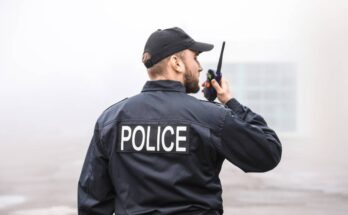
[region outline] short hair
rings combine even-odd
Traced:
[[[147,70],[149,74],[150,78],[153,78],[159,75],[161,75],[165,73],[165,63],[168,61],[169,57],[165,58],[160,61],[152,66],[153,67],[147,68]],[[147,52],[146,51],[143,55],[142,62],[144,63],[151,59],[151,54]]]
[[[184,57],[183,52],[185,51],[180,51],[165,58],[160,61],[151,67],[147,69],[147,70],[149,74],[150,78],[153,78],[157,76],[158,75],[163,75],[166,71],[166,64],[172,55],[176,55],[181,59],[185,58]],[[150,58],[151,60],[151,54],[147,52],[146,51],[143,55],[142,60],[143,63],[147,62]]]

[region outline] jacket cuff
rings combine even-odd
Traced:
[[[244,109],[242,105],[234,98],[233,98],[229,100],[225,105],[234,112],[238,114],[242,114],[244,111]]]

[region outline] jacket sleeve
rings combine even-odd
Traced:
[[[113,214],[114,210],[114,200],[115,196],[113,186],[110,179],[108,169],[108,160],[104,153],[99,131],[97,124],[83,165],[83,166],[78,185],[78,215],[97,214],[102,214],[104,215],[109,214]]]
[[[225,105],[231,110],[227,112],[221,134],[221,140],[217,147],[220,148],[220,152],[231,162],[237,166],[245,172],[263,172],[271,170],[280,162],[282,151],[282,147],[279,139],[274,131],[268,127],[264,119],[259,115],[253,112],[248,108],[241,105],[236,99],[232,99]]]

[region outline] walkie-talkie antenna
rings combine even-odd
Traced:
[[[218,76],[221,76],[221,70],[223,55],[225,45],[225,41],[223,41],[222,47],[218,63],[218,65],[216,73]]]

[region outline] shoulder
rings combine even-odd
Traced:
[[[217,102],[213,102],[205,100],[198,99],[191,96],[194,101],[195,99],[195,103],[201,107],[202,108],[206,110],[217,112],[225,112],[226,110],[226,106],[222,104]]]
[[[193,105],[192,110],[193,110],[195,115],[200,119],[202,119],[210,124],[221,124],[224,120],[227,113],[229,109],[224,106],[224,105],[220,103],[207,101],[205,100],[201,100],[191,96],[193,98],[189,99],[193,102],[190,103]]]
[[[185,99],[185,102],[187,102],[191,105],[198,107],[207,109],[211,110],[222,111],[227,108],[226,107],[226,106],[222,104],[217,102],[213,102],[196,98],[197,97],[187,94],[183,94]]]
[[[212,102],[204,100],[198,100],[203,108],[212,113],[214,113],[220,116],[220,117],[224,117],[226,113],[229,109],[224,105],[220,103],[216,102]]]
[[[103,113],[110,112],[108,111],[113,111],[113,110],[118,108],[126,103],[129,99],[130,98],[125,98],[113,104],[103,111]]]
[[[226,106],[220,103],[216,102],[213,101],[213,102],[205,100],[197,99],[201,104],[209,108],[220,109],[225,109],[226,107]]]
[[[99,117],[97,121],[100,127],[103,127],[111,122],[116,120],[118,114],[123,108],[127,102],[128,102],[129,98],[125,98],[113,104],[103,111]]]

